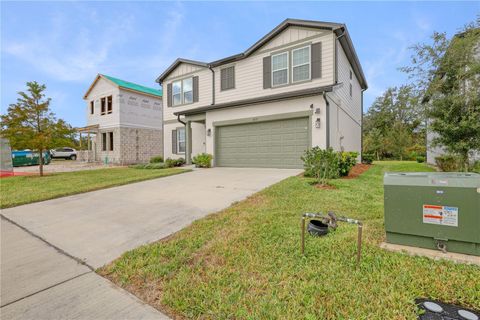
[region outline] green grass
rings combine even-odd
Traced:
[[[39,201],[106,188],[151,179],[158,178],[185,172],[190,170],[178,169],[146,170],[141,170],[130,168],[108,168],[104,169],[100,169],[61,173],[49,174],[43,177],[35,176],[19,176],[0,179],[0,208],[6,208]]]
[[[378,245],[384,240],[383,219],[383,172],[388,171],[432,171],[427,165],[414,162],[377,162],[371,169],[356,179],[332,181],[338,190],[320,190],[311,186],[309,178],[291,177],[225,210],[198,221],[168,239],[130,251],[99,272],[155,307],[179,319],[416,319],[416,307],[413,300],[417,297],[430,297],[480,310],[480,268],[384,251]],[[355,225],[341,224],[337,231],[321,238],[307,237],[305,257],[300,254],[300,216],[304,212],[333,210],[364,221],[364,243],[361,265],[356,269],[355,258],[357,229]]]

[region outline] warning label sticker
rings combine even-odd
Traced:
[[[433,205],[423,205],[423,223],[436,224],[440,225],[453,226],[458,227],[458,208],[456,207],[443,206]]]

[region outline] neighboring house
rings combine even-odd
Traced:
[[[185,157],[190,164],[192,156],[205,152],[213,154],[215,166],[295,168],[302,167],[301,156],[306,149],[316,145],[322,148],[332,147],[336,150],[356,151],[361,153],[361,139],[363,91],[367,89],[367,83],[345,24],[287,19],[245,51],[239,54],[209,63],[182,59],[178,59],[157,78],[167,95],[167,105],[164,109],[164,133],[165,157]]]
[[[77,129],[83,137],[87,136],[88,152],[79,153],[79,160],[100,161],[107,163],[126,164],[148,162],[151,156],[163,155],[163,130],[162,91],[146,87],[105,75],[99,73],[83,97],[86,102],[87,127]]]
[[[433,142],[434,138],[438,136],[438,134],[429,129],[429,125],[430,121],[427,119],[426,144],[426,158],[427,163],[432,164],[436,164],[435,158],[444,155],[449,153],[444,146],[434,146]],[[480,41],[474,49],[474,58],[478,61],[480,61]],[[470,160],[473,161],[480,160],[480,152],[472,152]],[[430,103],[430,97],[431,96],[427,95],[421,103]],[[455,38],[459,38],[463,36],[463,33],[459,33],[454,36]],[[467,80],[464,84],[465,88],[468,88],[469,84],[471,87],[471,82],[470,84]],[[477,31],[480,29],[476,29]]]

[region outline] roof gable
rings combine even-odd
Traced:
[[[108,75],[98,74],[97,76],[85,94],[83,99],[86,99],[88,95],[94,87],[98,81],[102,78],[106,80],[120,88],[134,91],[155,96],[162,97],[162,89],[156,89],[137,84],[109,76]]]
[[[274,39],[285,30],[290,27],[296,27],[325,30],[329,30],[334,32],[343,48],[352,67],[363,89],[368,88],[367,83],[362,69],[346,27],[344,24],[319,21],[292,19],[286,19],[271,31],[255,43],[245,51],[241,53],[208,63],[183,59],[178,59],[155,80],[160,84],[180,63],[185,62],[200,65],[208,68],[217,66],[246,58]]]

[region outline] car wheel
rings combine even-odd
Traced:
[[[71,155],[70,158],[70,160],[76,160],[77,156],[75,155]]]

